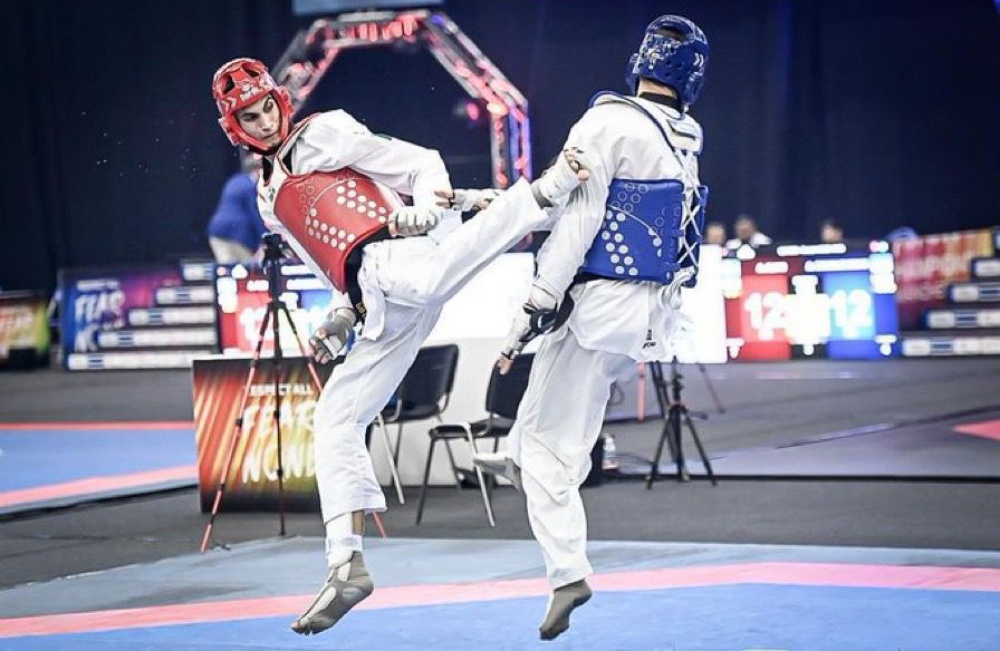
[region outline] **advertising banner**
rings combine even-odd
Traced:
[[[60,328],[64,364],[68,370],[95,370],[141,368],[187,368],[193,355],[214,352],[216,345],[215,315],[212,306],[214,291],[210,283],[189,280],[181,263],[139,267],[72,270],[60,272]]]
[[[261,359],[250,385],[244,410],[239,413],[242,398],[251,369],[251,359],[215,356],[193,361],[194,409],[198,459],[200,504],[203,512],[209,512],[221,481],[226,481],[220,510],[275,511],[278,507],[278,452],[280,443],[285,507],[289,511],[318,511],[312,436],[312,419],[319,393],[305,360],[300,357],[283,358],[276,390],[274,363],[269,356]],[[321,383],[325,382],[334,364],[315,366]],[[280,418],[276,423],[275,415],[278,393],[281,399]],[[236,428],[237,418],[242,419],[242,427]]]
[[[0,292],[0,368],[28,368],[47,365],[49,360],[50,332],[47,317],[47,300],[44,294],[31,292]]]
[[[912,240],[894,241],[892,250],[895,261],[895,280],[897,287],[897,300],[900,330],[920,330],[924,328],[924,314],[927,309],[944,307],[948,303],[946,294],[948,285],[953,283],[967,281],[971,278],[972,261],[977,258],[988,258],[994,254],[993,232],[989,229],[967,231],[923,236]]]

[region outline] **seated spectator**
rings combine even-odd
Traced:
[[[842,226],[834,220],[827,219],[822,222],[820,232],[820,239],[823,244],[844,243],[844,232]]]
[[[712,244],[720,246],[725,246],[726,242],[726,230],[725,226],[722,222],[712,221],[705,224],[705,231],[703,237],[703,243],[708,244]]]
[[[734,229],[735,237],[726,242],[726,247],[731,250],[739,249],[742,246],[747,245],[755,249],[761,246],[765,246],[772,243],[772,239],[758,230],[756,222],[751,216],[744,214],[738,217],[734,223]]]

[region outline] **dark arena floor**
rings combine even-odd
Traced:
[[[709,482],[689,429],[682,436],[691,479],[677,482],[673,464],[662,466],[663,477],[648,490],[644,478],[662,432],[663,420],[608,422],[617,452],[600,484],[585,489],[596,598],[574,614],[572,628],[552,643],[537,640],[547,592],[541,554],[531,538],[523,503],[512,487],[498,486],[492,494],[498,525],[488,526],[477,488],[432,487],[422,525],[414,525],[417,487],[407,485],[405,505],[387,488],[386,539],[369,530],[365,551],[377,591],[332,630],[314,638],[297,637],[286,628],[324,578],[322,528],[318,513],[288,513],[282,537],[277,513],[220,512],[214,538],[225,546],[198,553],[208,516],[199,510],[190,371],[66,372],[54,369],[0,374],[0,649],[438,649],[497,648],[723,650],[995,650],[1000,644],[1000,358],[725,364],[683,367],[686,406],[708,417],[694,421],[718,483]],[[424,437],[422,424],[412,424],[405,436]]]

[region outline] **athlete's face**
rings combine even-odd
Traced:
[[[282,117],[277,103],[270,93],[263,98],[237,112],[237,119],[240,125],[247,135],[266,144],[269,150],[278,147],[281,141],[281,123]]]

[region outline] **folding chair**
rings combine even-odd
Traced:
[[[420,349],[414,361],[397,389],[395,401],[383,410],[376,420],[382,432],[383,442],[391,458],[390,467],[400,503],[405,503],[397,469],[402,432],[404,423],[434,418],[441,423],[441,413],[446,409],[453,387],[459,352],[458,346],[454,344],[437,346],[428,346]],[[395,447],[390,444],[386,424],[397,424]]]
[[[417,526],[421,523],[434,451],[438,441],[444,441],[455,477],[460,477],[450,445],[452,441],[461,440],[469,443],[472,453],[478,452],[477,441],[492,438],[494,452],[499,448],[499,439],[507,436],[514,423],[519,405],[527,386],[534,354],[522,354],[516,358],[508,374],[502,376],[494,366],[487,390],[485,407],[489,417],[472,422],[449,423],[436,426],[429,430],[430,441],[416,518]],[[480,468],[474,466],[488,520],[491,527],[496,525],[486,479]]]

